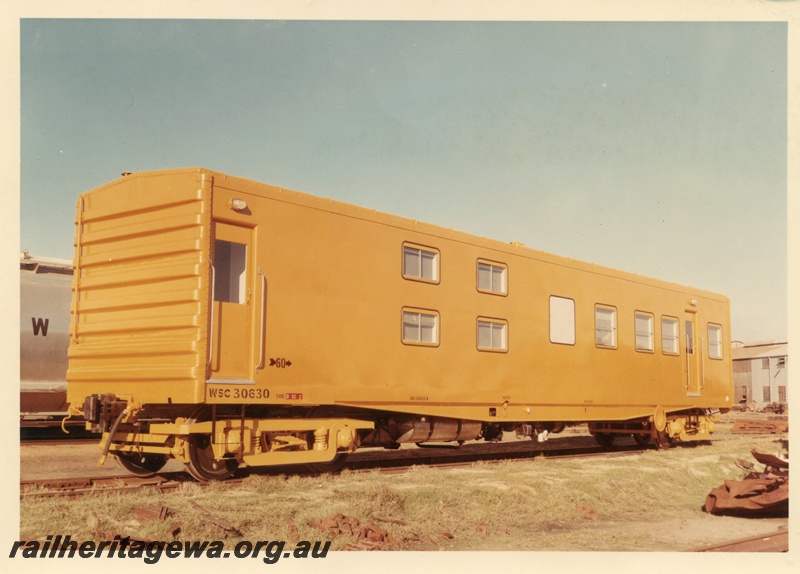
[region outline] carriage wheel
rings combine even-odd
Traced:
[[[309,472],[321,474],[326,473],[335,473],[341,470],[345,466],[349,453],[337,453],[331,461],[321,462],[305,463],[305,467]],[[332,418],[341,417],[342,413],[336,407],[330,406],[319,406],[310,409],[306,414],[306,418]]]
[[[604,448],[610,448],[614,443],[616,439],[616,434],[612,433],[605,433],[599,432],[594,434],[594,438],[599,445]]]
[[[657,434],[655,438],[655,445],[658,450],[664,450],[669,449],[672,445],[673,439],[664,431],[657,431]]]
[[[334,473],[340,471],[345,465],[348,457],[348,453],[340,453],[335,456],[333,460],[326,462],[320,462],[306,463],[305,466],[310,472],[317,473]]]
[[[238,462],[234,459],[223,459],[219,460],[214,457],[213,448],[211,444],[210,435],[206,434],[198,434],[189,436],[188,447],[189,461],[186,465],[188,472],[195,478],[201,481],[206,481],[223,480],[229,477],[238,467]]]
[[[632,435],[634,440],[637,444],[641,446],[645,446],[649,444],[651,440],[651,436],[648,434],[637,434]]]
[[[139,477],[149,477],[154,475],[166,465],[168,459],[167,455],[155,454],[114,453],[114,457],[119,465],[128,472]]]
[[[188,472],[197,480],[204,481],[225,480],[238,468],[238,462],[234,459],[223,459],[219,460],[215,458],[210,434],[194,434],[189,436],[187,443],[189,458],[189,462],[185,463]],[[210,415],[207,407],[200,407],[186,422],[190,424],[209,420]]]

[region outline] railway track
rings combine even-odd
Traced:
[[[64,433],[59,426],[50,426],[46,427],[20,427],[20,445],[42,445],[81,444],[98,443],[101,438],[98,434],[89,432],[82,426],[73,426],[69,427],[69,433]]]
[[[614,457],[632,455],[642,452],[646,447],[635,445],[617,447],[611,451],[596,447],[573,447],[531,451],[529,442],[526,449],[521,447],[527,443],[511,443],[503,446],[502,452],[483,452],[477,451],[459,452],[460,449],[430,448],[430,453],[419,454],[419,450],[403,451],[411,454],[386,453],[381,456],[369,456],[383,453],[362,453],[368,456],[353,456],[345,468],[353,472],[369,472],[377,470],[383,473],[393,475],[404,473],[419,465],[443,468],[465,467],[479,462],[488,463],[499,463],[511,460],[528,460],[538,458],[551,458],[555,459],[597,457]],[[20,498],[65,497],[69,498],[100,493],[128,492],[149,488],[161,493],[179,488],[182,483],[209,484],[195,482],[187,472],[170,472],[145,478],[128,475],[75,477],[71,478],[54,478],[20,481]],[[303,474],[293,467],[276,467],[268,469],[242,469],[226,480],[225,484],[237,484],[250,475],[269,475],[290,473]]]
[[[788,530],[780,530],[772,534],[766,535],[761,535],[734,540],[720,544],[701,548],[694,550],[696,552],[788,552],[789,548],[789,535]]]

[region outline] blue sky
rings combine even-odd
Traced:
[[[76,196],[127,171],[200,166],[302,191],[591,262],[723,293],[731,297],[734,340],[785,339],[787,335],[787,24],[779,22],[446,22],[167,20],[21,20],[20,30],[21,130],[20,248],[45,256],[71,258]]]

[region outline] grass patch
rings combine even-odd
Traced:
[[[746,436],[694,447],[687,446],[618,458],[558,460],[539,458],[531,461],[473,465],[467,468],[445,470],[422,466],[402,475],[348,472],[323,476],[251,476],[240,485],[217,483],[205,488],[186,482],[175,492],[161,494],[151,491],[121,494],[97,494],[67,501],[59,499],[22,499],[21,504],[21,537],[40,539],[55,533],[70,534],[73,539],[98,540],[112,534],[164,540],[169,526],[179,522],[183,540],[224,540],[231,549],[240,540],[332,540],[332,550],[343,549],[357,540],[357,535],[332,535],[312,525],[340,514],[357,519],[361,524],[378,523],[391,534],[393,549],[409,550],[502,548],[552,550],[605,550],[619,535],[611,525],[675,515],[702,517],[701,507],[709,491],[727,479],[740,479],[744,474],[733,465],[738,457],[751,462],[750,448],[775,454],[782,446],[774,437]],[[165,521],[143,521],[133,513],[138,507],[167,506],[175,513]],[[625,543],[632,548],[645,547],[653,541],[653,532],[646,530],[625,537]],[[236,531],[226,530],[214,522],[217,518],[235,525]]]

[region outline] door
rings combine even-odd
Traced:
[[[213,295],[211,325],[210,358],[211,381],[244,383],[253,382],[254,372],[253,300],[254,284],[252,237],[252,229],[217,223],[212,258]]]
[[[702,340],[697,336],[696,321],[696,315],[693,313],[687,313],[684,324],[685,326],[685,364],[687,396],[700,396],[703,375],[702,370]]]

